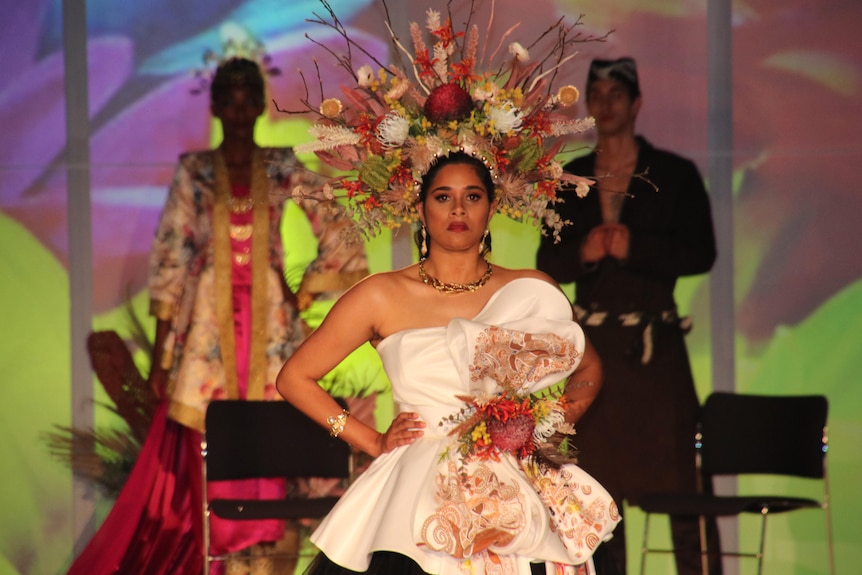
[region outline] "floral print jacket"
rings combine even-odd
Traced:
[[[227,170],[219,171],[220,154],[216,150],[182,154],[158,226],[150,258],[150,310],[156,318],[170,322],[170,333],[166,339],[162,365],[170,370],[168,393],[170,400],[169,416],[186,426],[203,431],[204,413],[210,399],[239,398],[236,382],[226,375],[225,363],[235,366],[235,353],[223,353],[220,333],[231,330],[230,311],[230,263],[229,243],[220,242],[229,225],[226,207],[219,190],[229,190],[229,185],[218,181]],[[255,159],[261,183],[252,178],[252,195],[265,207],[259,209],[253,228],[256,239],[264,231],[267,242],[253,266],[252,305],[265,320],[265,330],[254,329],[247,399],[279,399],[274,384],[278,371],[303,338],[304,328],[283,277],[284,252],[279,231],[284,199],[297,184],[314,189],[320,178],[303,167],[290,148],[260,148]],[[363,244],[345,244],[339,231],[350,222],[343,213],[318,208],[319,203],[307,198],[301,205],[319,242],[317,258],[306,271],[298,296],[300,302],[308,301],[320,293],[338,294],[368,272]],[[256,348],[254,338],[261,340]]]

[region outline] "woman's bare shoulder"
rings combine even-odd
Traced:
[[[368,275],[358,282],[355,287],[361,286],[365,289],[374,288],[372,289],[393,288],[401,285],[411,277],[407,272],[415,265],[409,267],[390,271],[378,272]]]
[[[341,295],[327,315],[318,331],[324,330],[328,333],[335,329],[338,333],[344,330],[359,331],[371,338],[379,332],[381,323],[385,322],[390,312],[393,301],[398,301],[397,294],[399,279],[396,272],[382,272],[369,275],[357,282]]]
[[[405,271],[407,268],[392,271],[380,272],[369,275],[359,281],[350,288],[341,298],[347,297],[350,299],[359,299],[371,302],[377,301],[386,302],[391,302],[393,298],[403,291],[410,280],[409,276]]]
[[[337,316],[342,323],[338,324],[352,330],[356,326],[367,326],[370,331],[370,340],[373,345],[387,335],[402,328],[405,318],[411,317],[414,299],[412,295],[418,282],[409,271],[399,270],[376,273],[363,278],[342,295],[330,314]]]

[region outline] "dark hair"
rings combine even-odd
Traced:
[[[211,102],[216,103],[222,98],[228,95],[230,89],[238,87],[247,89],[253,99],[261,104],[264,102],[265,84],[260,68],[256,62],[243,58],[232,58],[219,65],[213,77],[210,87]]]
[[[627,90],[632,101],[640,96],[639,81],[637,71],[636,63],[632,57],[624,57],[614,60],[594,59],[590,65],[587,81],[587,98],[589,98],[589,89],[591,84],[595,81],[601,79],[608,79],[616,81],[622,84]]]
[[[496,195],[496,190],[490,169],[482,160],[462,151],[458,151],[439,158],[433,163],[422,179],[418,197],[418,201],[424,203],[430,188],[439,171],[445,166],[454,165],[467,165],[472,167],[485,188],[489,203],[493,203]],[[483,239],[483,255],[491,251],[491,237],[490,233]],[[422,239],[421,226],[414,234],[414,241],[417,247],[421,250]],[[427,236],[430,241],[430,235],[426,231]],[[430,244],[428,248],[430,253]]]

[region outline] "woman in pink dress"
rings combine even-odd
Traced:
[[[338,239],[347,219],[339,212],[318,210],[319,203],[311,200],[302,203],[319,243],[318,257],[307,270],[298,297],[286,285],[283,268],[284,252],[280,232],[284,193],[274,193],[301,184],[315,186],[319,177],[304,169],[290,148],[259,148],[254,139],[254,125],[265,109],[265,82],[256,62],[237,58],[221,64],[211,83],[211,111],[223,127],[224,139],[218,149],[182,154],[159,223],[151,255],[150,281],[151,311],[157,320],[153,362],[148,382],[161,400],[137,463],[107,520],[68,573],[173,575],[198,574],[202,571],[201,468],[200,443],[207,403],[214,399],[280,400],[274,384],[278,371],[306,334],[298,312],[298,299],[308,300],[318,293],[338,293],[366,274],[367,266],[362,244],[347,246]],[[285,525],[279,521],[245,521],[240,530],[214,518],[211,534],[211,550],[217,553],[238,551],[253,546],[296,545],[296,532],[289,532],[285,541]],[[275,496],[302,489],[299,484],[253,480],[212,483],[208,486],[209,497],[260,495]],[[249,573],[247,565],[229,565],[229,573]],[[251,573],[271,572],[273,566],[263,563]],[[280,565],[278,571],[290,572],[290,566]]]

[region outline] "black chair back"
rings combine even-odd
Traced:
[[[823,478],[826,449],[824,434],[827,419],[828,405],[825,396],[764,396],[714,392],[707,399],[703,407],[701,422],[702,446],[701,451],[703,472],[707,475],[738,474],[771,474],[815,478]]]
[[[206,414],[206,474],[209,481],[272,477],[321,477],[350,478],[350,446],[343,441],[329,436],[328,432],[286,401],[256,401],[222,400],[210,402]]]

